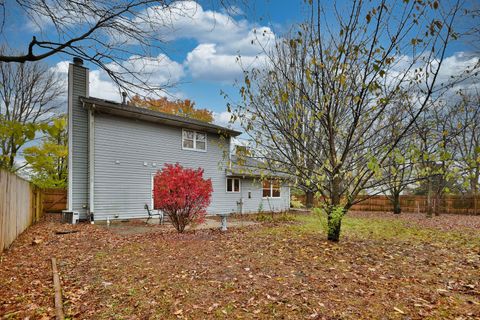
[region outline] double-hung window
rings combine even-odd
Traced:
[[[207,137],[206,133],[202,132],[195,131],[193,130],[183,129],[182,134],[182,148],[188,150],[202,151],[206,151],[207,147]]]
[[[230,193],[236,193],[240,192],[240,179],[238,178],[227,178],[227,182],[226,191]]]
[[[263,198],[280,198],[280,181],[278,180],[264,180],[263,183]]]

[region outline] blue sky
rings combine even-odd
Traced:
[[[211,1],[204,1],[197,4],[193,2],[184,2],[193,12],[188,17],[175,20],[175,31],[166,33],[168,41],[163,47],[165,55],[161,56],[162,62],[156,66],[155,77],[159,82],[168,80],[179,84],[169,91],[179,97],[191,99],[196,102],[198,107],[211,109],[215,112],[218,123],[224,122],[229,118],[226,112],[226,101],[220,92],[225,92],[235,100],[238,89],[234,84],[235,80],[242,78],[241,68],[235,60],[238,55],[242,55],[242,62],[248,65],[254,65],[259,62],[257,56],[262,54],[261,46],[267,46],[293,25],[303,19],[305,12],[305,5],[303,0],[261,0],[249,1],[248,7],[242,6],[233,10],[236,14],[226,15],[223,7],[211,7]],[[23,51],[33,35],[48,37],[48,25],[45,34],[39,34],[39,30],[29,22],[21,11],[10,11],[2,41],[19,50]],[[91,95],[119,101],[120,96],[112,82],[97,67],[86,65],[91,68]],[[461,62],[462,56],[456,52],[469,51],[463,42],[456,42],[450,46],[448,53],[450,60],[448,68],[455,69],[457,64]],[[43,61],[65,75],[65,71],[71,57],[60,54]],[[249,43],[254,39],[253,30],[267,32],[267,37],[259,37],[262,45]]]
[[[217,6],[211,7],[212,1],[199,2],[195,7],[195,13],[179,22],[178,35],[172,37],[164,46],[167,61],[171,66],[165,66],[172,81],[179,84],[169,91],[177,96],[194,100],[198,107],[209,108],[218,114],[226,110],[226,101],[219,92],[223,91],[235,98],[238,89],[233,84],[237,78],[241,78],[241,68],[234,60],[239,54],[247,61],[253,61],[256,55],[261,53],[261,47],[253,48],[247,39],[252,36],[252,30],[266,28],[272,37],[286,30],[303,16],[304,5],[302,1],[271,1],[255,1],[245,6],[234,8],[235,14],[225,15],[225,8]],[[48,33],[49,27],[43,28],[46,32],[42,34],[20,10],[10,11],[2,41],[8,43],[9,47],[15,48],[23,52],[34,34],[40,39],[52,36]],[[120,100],[119,95],[113,91],[113,85],[95,66],[87,65],[95,74],[91,75],[91,95],[114,100]],[[66,65],[72,58],[66,55],[59,54],[44,60],[44,62],[65,72]],[[212,13],[215,17],[215,24],[210,20]],[[229,18],[231,22],[224,22]]]

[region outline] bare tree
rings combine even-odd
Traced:
[[[410,137],[407,139],[401,139],[388,155],[382,168],[382,173],[381,180],[385,180],[385,185],[382,189],[392,205],[394,214],[400,214],[402,210],[400,200],[400,196],[410,185],[418,180],[415,169],[415,163],[417,162],[416,141],[415,136],[410,132],[404,135]],[[402,134],[405,124],[401,123],[409,118],[404,114],[412,110],[411,97],[406,93],[399,95],[396,101],[392,101],[393,107],[389,112],[387,123],[400,123],[401,125],[396,126],[387,125],[390,129],[390,141],[396,141],[400,132]]]
[[[409,133],[414,122],[422,113],[430,101],[453,29],[453,24],[460,5],[458,1],[452,4],[441,4],[437,1],[379,1],[374,3],[360,0],[342,3],[342,7],[318,1],[312,1],[310,18],[298,29],[298,36],[282,38],[277,46],[288,46],[305,52],[308,60],[304,67],[304,76],[299,82],[285,71],[284,63],[290,63],[289,59],[278,59],[276,52],[268,52],[269,60],[264,71],[246,73],[245,85],[240,89],[245,102],[236,107],[234,119],[238,118],[247,133],[267,150],[275,147],[283,151],[281,144],[285,141],[292,141],[303,155],[317,161],[312,165],[290,160],[286,153],[283,159],[286,169],[300,180],[309,175],[307,170],[312,170],[311,184],[322,197],[328,220],[328,240],[339,241],[342,218],[351,206],[359,201],[358,194],[370,190],[378,191],[386,184],[381,171],[391,153]],[[256,98],[265,83],[278,81],[280,75],[287,89],[278,90],[271,85],[270,114],[275,114],[285,106],[284,101],[295,92],[299,95],[298,104],[288,108],[288,122],[272,121]],[[392,102],[400,92],[411,92],[414,99],[411,112],[406,113],[405,118],[388,121],[388,111],[392,109]],[[293,133],[293,129],[304,124],[310,126],[313,144],[305,145],[303,136]],[[389,133],[392,126],[400,126],[399,134],[393,138]],[[295,115],[304,109],[309,121]]]
[[[260,78],[262,71],[253,71],[258,81],[258,89],[250,102],[259,112],[253,111],[251,119],[262,129],[257,130],[250,128],[249,133],[252,139],[254,153],[249,157],[256,157],[260,160],[259,164],[269,171],[287,174],[295,172],[296,186],[306,194],[306,206],[309,208],[313,206],[314,196],[317,191],[317,187],[313,185],[315,168],[319,166],[322,162],[317,153],[307,153],[303,150],[310,149],[318,150],[319,145],[314,132],[320,127],[319,119],[313,116],[314,111],[303,106],[304,101],[300,90],[290,90],[299,87],[313,95],[314,86],[305,82],[306,73],[310,62],[309,52],[298,46],[291,46],[280,43],[275,48],[276,68],[269,70],[267,76]],[[297,172],[298,167],[306,169]],[[284,134],[286,129],[290,134]],[[304,37],[302,41],[309,40]],[[288,74],[288,78],[282,75]]]
[[[480,37],[480,25],[478,21],[480,17],[480,4],[476,1],[469,1],[467,7],[463,10],[462,14],[462,19],[463,23],[461,32],[465,42],[471,47],[469,48],[478,54],[480,51],[480,47],[479,43]]]
[[[451,97],[446,96],[446,99],[439,99],[431,103],[430,107],[418,118],[414,125],[415,137],[417,154],[416,169],[416,174],[420,183],[415,193],[427,195],[427,216],[430,217],[434,214],[439,215],[442,210],[443,202],[445,193],[450,193],[459,177],[459,171],[455,169],[455,143],[459,130],[452,127],[450,123],[451,119],[454,114],[454,109]]]
[[[172,22],[176,17],[193,15],[196,10],[183,1],[165,0],[82,0],[78,1],[64,0],[19,0],[15,1],[1,1],[0,32],[13,12],[23,12],[30,22],[38,31],[25,46],[22,53],[4,51],[0,56],[0,62],[19,63],[39,61],[60,53],[81,58],[101,68],[123,89],[130,92],[137,90],[149,91],[162,90],[174,84],[170,83],[155,83],[148,79],[148,64],[158,56],[152,52],[162,52],[172,30]],[[218,0],[219,5],[227,5],[230,0]],[[143,60],[144,65],[139,67],[133,66],[141,64]]]
[[[61,104],[65,86],[59,75],[50,70],[47,66],[39,62],[18,64],[12,64],[1,62],[0,67],[0,151],[0,167],[15,171],[23,167],[16,165],[15,161],[21,148],[27,143],[35,138],[36,133],[42,124],[46,124],[50,118]]]
[[[469,93],[461,93],[461,100],[454,107],[451,115],[448,120],[449,127],[451,132],[457,132],[454,136],[454,151],[455,165],[458,166],[462,180],[462,186],[465,187],[474,198],[474,213],[478,211],[476,199],[480,185],[479,178],[480,180],[480,94],[476,91]]]

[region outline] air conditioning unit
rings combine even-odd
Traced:
[[[65,210],[63,211],[62,212],[62,222],[65,223],[77,224],[79,220],[79,212],[75,211],[69,211]]]

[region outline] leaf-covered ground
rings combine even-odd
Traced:
[[[152,226],[150,232],[138,234],[119,234],[103,227],[84,224],[76,226],[64,225],[51,221],[41,222],[24,233],[0,259],[0,313],[4,319],[53,317],[53,295],[50,258],[57,257],[61,276],[66,314],[71,318],[88,319],[203,319],[207,318],[230,319],[373,319],[480,319],[480,217],[443,216],[427,219],[420,215],[406,214],[396,217],[391,214],[354,213],[345,218],[341,242],[336,244],[325,241],[324,220],[314,215],[298,215],[293,222],[270,222],[221,233],[215,230],[204,230],[177,235],[159,226]],[[56,235],[54,231],[74,229],[77,233]]]

